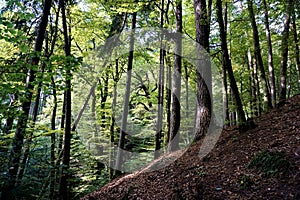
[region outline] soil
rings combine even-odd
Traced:
[[[296,95],[288,100],[285,104],[262,115],[254,120],[256,127],[241,134],[236,127],[231,127],[223,130],[214,149],[203,158],[199,157],[199,149],[204,141],[199,141],[184,151],[179,151],[166,155],[155,161],[149,166],[140,171],[124,175],[112,181],[98,190],[82,198],[82,200],[102,199],[105,200],[123,200],[127,199],[144,200],[174,200],[187,199],[191,200],[206,199],[287,199],[300,199],[300,95]],[[271,170],[265,172],[259,170],[259,166],[250,169],[249,164],[261,152],[266,150],[272,152],[281,152],[284,159],[288,164],[283,171],[278,170],[277,173]],[[183,155],[166,167],[155,171],[151,171],[148,169],[155,164],[161,162],[169,158],[176,157],[179,153],[183,153]],[[276,160],[270,163],[275,165]],[[262,163],[268,163],[267,159]]]

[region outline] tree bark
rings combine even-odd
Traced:
[[[279,102],[280,104],[284,103],[286,99],[287,89],[287,85],[286,81],[287,71],[288,51],[288,45],[290,20],[291,11],[293,7],[293,0],[287,0],[286,3],[286,9],[284,25],[284,29],[282,35],[282,43],[281,41],[282,49],[281,55],[280,74],[280,85],[279,98]]]
[[[119,149],[117,153],[116,163],[115,170],[116,168],[115,175],[119,175],[121,173],[121,169],[123,162],[123,152],[125,144],[125,137],[127,125],[127,121],[129,110],[129,106],[128,108],[129,103],[130,93],[131,84],[132,70],[134,55],[134,33],[136,25],[136,22],[137,12],[133,13],[132,22],[132,29],[130,37],[130,46],[128,60],[128,64],[126,82],[126,89],[124,99],[124,107],[122,115],[122,119],[120,132],[120,136],[118,145]]]
[[[205,0],[194,0],[194,7],[196,27],[197,57],[199,58],[197,64],[197,100],[195,118],[195,140],[199,140],[202,136],[206,134],[211,120],[212,110],[211,100],[212,96],[210,95],[212,91],[211,76],[211,70],[210,61],[202,55],[203,53],[202,46],[209,53],[209,46],[210,16],[208,16],[208,11]],[[205,83],[204,75],[207,78]]]
[[[49,199],[54,199],[55,193],[55,170],[55,151],[56,137],[55,133],[52,133],[51,136],[51,143],[50,162],[51,166],[50,173],[50,186]],[[57,98],[56,87],[55,82],[53,77],[51,77],[52,84],[53,90],[53,105],[54,105],[51,118],[51,130],[56,130],[56,123],[57,105]]]
[[[70,66],[66,66],[66,78],[65,82],[66,86],[65,113],[65,129],[64,136],[65,134],[64,141],[64,150],[62,162],[63,164],[61,176],[60,181],[59,193],[60,199],[64,200],[68,200],[70,198],[69,193],[70,192],[69,187],[68,181],[69,175],[70,153],[71,147],[71,136],[72,138],[71,131],[71,86],[71,71]],[[60,4],[62,16],[62,21],[64,40],[64,44],[65,56],[68,57],[71,55],[71,44],[70,37],[69,33],[70,29],[68,29],[67,22],[66,13],[65,0],[60,0]]]
[[[164,58],[165,52],[163,46],[163,37],[161,34],[160,43],[160,56],[159,60],[160,64],[159,72],[158,101],[157,121],[156,126],[155,145],[155,149],[154,158],[158,158],[160,155],[161,144],[162,132],[163,111],[164,91]],[[160,23],[160,28],[163,28],[164,22],[164,1],[166,0],[162,0],[161,3]]]
[[[224,24],[222,16],[222,2],[221,0],[217,0],[216,2],[217,16],[217,20],[219,24],[221,42],[223,63],[227,70],[230,82],[230,85],[233,93],[237,108],[238,118],[238,125],[243,127],[246,123],[246,119],[238,89],[234,76],[231,63],[229,56],[227,45],[226,33],[225,31]]]
[[[296,21],[295,8],[293,8],[292,15],[292,24],[293,34],[295,46],[295,64],[297,75],[298,92],[300,92],[300,63],[299,46],[299,41],[297,32]]]
[[[269,83],[266,77],[265,72],[264,66],[261,54],[260,44],[259,39],[259,35],[255,19],[255,17],[253,9],[253,5],[252,0],[247,0],[249,16],[251,21],[252,30],[253,38],[253,44],[254,50],[255,60],[259,68],[260,72],[260,76],[262,83],[263,81],[264,89],[264,94],[265,96],[264,101],[267,107],[267,109],[271,109],[272,107],[272,102],[270,92],[270,88]]]
[[[269,72],[270,88],[271,97],[272,105],[273,108],[276,107],[276,87],[274,70],[273,61],[273,54],[271,37],[269,25],[269,21],[267,5],[266,0],[263,0],[264,16],[265,20],[264,20],[266,31],[266,36],[268,47],[268,68]]]
[[[248,69],[250,74],[249,78],[250,86],[250,103],[251,115],[252,117],[257,116],[258,116],[257,99],[256,85],[254,72],[254,68],[251,53],[249,48],[247,53],[248,65]]]
[[[117,101],[117,83],[119,79],[119,62],[117,58],[115,66],[114,84],[113,95],[112,110],[112,114],[110,130],[110,151],[109,158],[110,166],[111,166],[109,175],[110,179],[112,179],[114,174],[113,175],[114,171],[112,168],[114,162],[113,158],[115,154],[114,146],[115,140],[115,116]]]
[[[168,146],[168,150],[169,152],[174,151],[179,149],[180,129],[180,106],[181,84],[181,69],[182,61],[181,57],[182,49],[182,41],[181,37],[178,37],[174,48],[175,53],[174,60],[174,64],[172,78],[171,107],[170,130],[170,134]],[[177,0],[175,5],[176,9],[175,11],[176,17],[176,29],[177,33],[182,33],[182,0]]]
[[[23,141],[29,115],[29,112],[34,89],[35,72],[34,67],[28,71],[28,75],[26,85],[26,90],[25,99],[22,105],[23,114],[19,117],[11,150],[10,157],[8,175],[9,173],[9,187],[13,187],[16,181],[17,174],[19,169],[19,163],[21,155],[23,145]],[[40,56],[37,55],[41,53],[45,36],[46,29],[48,24],[48,17],[50,13],[51,6],[52,0],[45,0],[42,17],[39,26],[36,39],[34,48],[35,56],[31,60],[31,66],[37,66],[40,60]]]
[[[228,108],[228,86],[227,81],[226,66],[224,65],[224,61],[222,56],[222,89],[223,107],[224,125],[224,127],[226,127],[230,125],[229,111]],[[224,30],[227,34],[227,12],[228,8],[227,6],[227,2],[225,3],[224,16]]]
[[[170,132],[171,120],[170,122],[171,116],[171,89],[172,79],[171,68],[172,68],[171,64],[171,60],[169,55],[166,55],[165,59],[167,68],[166,77],[166,98],[165,96],[166,104],[166,113],[167,117],[166,121],[167,125],[167,130],[165,138],[165,143],[168,144],[170,136]]]

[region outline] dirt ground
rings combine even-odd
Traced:
[[[197,142],[187,149],[182,156],[168,166],[157,171],[147,172],[147,167],[143,170],[117,178],[98,190],[82,198],[84,200],[100,199],[107,200],[136,199],[149,200],[204,199],[281,199],[300,199],[300,94],[290,99],[283,107],[272,110],[255,119],[256,128],[240,134],[235,127],[224,129],[217,143],[212,151],[201,160],[199,156],[199,148],[201,147],[202,141]],[[257,169],[248,167],[253,157],[263,150],[273,152],[281,152],[285,159],[289,164],[285,172],[272,173],[272,171],[268,174]],[[167,156],[171,157],[181,152],[175,152]]]

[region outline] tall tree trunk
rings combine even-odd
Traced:
[[[38,84],[37,89],[35,100],[32,113],[32,120],[31,128],[34,129],[38,114],[38,113],[40,106],[40,99],[42,92],[42,86],[43,74],[45,70],[46,64],[45,62],[44,62],[41,67],[40,72],[41,75],[40,80]],[[32,140],[33,135],[33,131],[30,131],[28,138],[26,140],[26,147],[23,156],[22,163],[21,161],[18,177],[18,183],[20,184],[22,180],[24,174],[26,163],[28,163],[29,159],[30,147]],[[45,41],[45,55],[49,62],[49,43],[48,34],[46,34]]]
[[[247,54],[248,63],[248,67],[250,75],[249,77],[250,87],[250,102],[251,116],[258,116],[257,100],[256,87],[255,81],[254,68],[251,53],[249,48]]]
[[[298,88],[298,92],[300,92],[300,64],[299,45],[299,41],[297,31],[296,21],[295,8],[293,8],[292,15],[292,25],[293,33],[295,48],[295,60],[296,72],[298,77],[297,78]]]
[[[180,106],[181,84],[181,69],[182,61],[181,57],[182,51],[182,41],[181,37],[178,37],[174,48],[175,53],[174,60],[173,74],[172,81],[171,103],[170,134],[168,146],[168,151],[174,151],[179,149],[180,129]],[[176,17],[176,29],[177,33],[182,33],[182,0],[177,0],[175,5],[176,9],[175,11]]]
[[[211,100],[212,96],[210,95],[212,91],[211,78],[211,67],[209,61],[207,61],[207,58],[201,58],[203,53],[202,46],[209,53],[209,46],[210,16],[208,16],[208,11],[206,4],[206,0],[194,0],[194,7],[196,27],[197,56],[199,59],[197,63],[197,100],[195,118],[195,140],[199,140],[202,136],[206,134],[211,120],[212,110]],[[206,77],[204,80],[204,76]]]
[[[65,125],[64,150],[62,164],[63,164],[61,176],[60,181],[59,193],[60,199],[65,200],[69,199],[70,197],[69,195],[70,189],[68,184],[70,159],[71,141],[71,136],[72,138],[71,131],[71,86],[71,71],[70,66],[66,66],[66,80],[65,82],[66,86],[65,113],[65,119],[66,117]],[[65,0],[60,0],[60,4],[62,16],[62,21],[64,40],[64,44],[65,56],[68,57],[71,55],[71,43],[70,39],[69,30],[67,26],[66,9],[65,4]]]
[[[130,46],[128,58],[128,64],[126,82],[126,89],[124,99],[124,107],[122,115],[122,119],[120,132],[120,136],[118,146],[119,148],[117,154],[116,163],[115,170],[116,168],[115,175],[119,175],[121,171],[121,169],[123,162],[123,152],[125,144],[125,137],[127,125],[127,121],[129,110],[129,104],[130,92],[131,84],[132,70],[134,55],[134,50],[133,52],[134,46],[134,35],[136,24],[136,22],[137,12],[133,13],[132,22],[132,29],[130,37]]]
[[[19,163],[21,155],[23,145],[23,141],[28,118],[29,116],[29,112],[34,89],[35,72],[33,68],[28,71],[28,75],[26,85],[26,89],[25,99],[21,106],[23,112],[22,116],[20,116],[18,120],[14,138],[12,145],[10,156],[8,175],[9,173],[9,187],[13,187],[16,181],[17,174],[19,169]],[[45,36],[46,29],[48,22],[48,17],[50,13],[51,6],[52,0],[45,0],[42,17],[40,22],[34,49],[35,55],[31,60],[31,65],[34,66],[38,65],[40,58],[38,55],[42,50],[42,48]]]
[[[286,99],[287,87],[286,79],[287,74],[287,70],[288,52],[288,45],[290,20],[291,11],[293,8],[293,0],[287,0],[286,3],[286,9],[284,25],[284,29],[282,35],[282,40],[281,44],[282,48],[281,56],[280,73],[280,87],[279,98],[280,104],[284,103]]]
[[[26,147],[24,152],[22,161],[20,165],[18,176],[18,184],[20,184],[22,180],[24,173],[26,164],[29,160],[28,159],[30,151],[30,147],[32,140],[33,135],[33,131],[30,131],[28,138],[26,140]],[[38,89],[36,93],[36,96],[34,105],[32,113],[32,121],[31,128],[34,129],[35,123],[37,119],[38,112],[40,103],[40,99],[42,84],[42,82],[40,81],[37,87],[38,87]],[[43,63],[42,65],[41,74],[43,74],[44,73],[45,63]]]
[[[270,89],[272,104],[273,109],[275,106],[276,108],[276,87],[274,71],[273,61],[273,57],[272,44],[270,30],[269,25],[268,12],[266,0],[263,0],[264,16],[265,20],[264,20],[266,31],[266,36],[268,47],[268,67],[269,71]]]
[[[165,56],[166,60],[165,59],[167,68],[166,75],[166,98],[165,96],[166,104],[166,118],[167,116],[166,122],[167,130],[165,138],[165,143],[168,144],[170,136],[170,131],[171,123],[170,118],[171,120],[171,89],[172,79],[171,70],[172,66],[171,60],[169,55],[167,55]]]
[[[158,158],[160,155],[161,143],[162,131],[163,111],[164,91],[164,57],[165,52],[163,46],[163,37],[161,34],[160,39],[160,56],[159,60],[160,64],[159,71],[158,98],[158,102],[157,121],[156,127],[155,144],[155,149],[154,158]],[[160,23],[160,28],[163,28],[164,22],[164,1],[166,0],[162,0],[161,3]]]
[[[52,133],[51,136],[51,143],[50,162],[51,166],[50,173],[50,186],[49,199],[54,199],[55,193],[55,170],[56,166],[55,165],[55,151],[56,137],[55,133]],[[51,119],[51,130],[56,130],[56,122],[57,104],[57,98],[56,87],[55,82],[53,77],[51,77],[52,84],[53,90],[53,109]]]
[[[115,116],[117,101],[117,83],[119,79],[119,62],[117,58],[116,60],[115,69],[114,82],[113,95],[112,110],[112,114],[110,130],[110,152],[109,157],[110,167],[111,165],[109,176],[112,180],[114,171],[113,171],[112,167],[114,163],[114,160],[113,160],[115,153],[114,147],[115,139]]]
[[[222,2],[221,0],[217,0],[216,2],[217,16],[217,20],[219,24],[222,52],[222,58],[223,63],[227,70],[230,82],[230,85],[233,93],[237,108],[238,120],[238,125],[243,127],[246,123],[246,119],[238,89],[234,76],[231,63],[229,56],[227,45],[226,33],[225,31],[224,24],[222,16]]]
[[[228,87],[227,80],[226,67],[223,59],[225,59],[222,56],[222,89],[223,107],[224,124],[224,128],[225,127],[229,126],[230,122],[229,116],[228,103]],[[227,2],[225,3],[224,16],[224,29],[227,34],[227,13],[228,9]]]
[[[259,35],[255,19],[255,17],[253,9],[253,5],[252,0],[247,0],[249,16],[251,21],[252,30],[253,38],[253,44],[254,50],[255,60],[259,68],[260,72],[260,76],[262,83],[263,81],[264,89],[264,97],[265,95],[264,101],[267,108],[268,109],[272,108],[272,102],[270,92],[270,88],[269,83],[266,77],[265,72],[263,61],[262,59],[260,46]]]
[[[237,125],[237,116],[236,112],[237,114],[236,109],[237,111],[236,106],[236,104],[233,92],[231,87],[230,86],[229,93],[230,98],[231,106],[233,109],[231,109],[231,111],[229,115],[230,121],[230,126],[234,126]]]

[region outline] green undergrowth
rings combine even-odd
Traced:
[[[268,150],[264,149],[253,157],[247,167],[250,169],[252,169],[262,173],[267,176],[274,175],[279,175],[287,173],[291,167],[291,163],[285,158],[285,153],[283,152],[276,151],[272,152]]]

